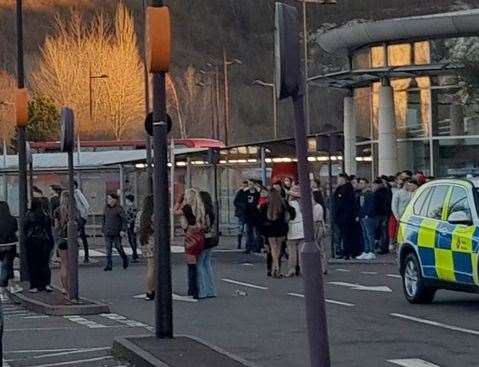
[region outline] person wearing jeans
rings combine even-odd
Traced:
[[[214,278],[214,273],[212,261],[212,249],[218,245],[218,235],[215,230],[215,212],[212,200],[210,194],[205,191],[200,191],[199,194],[200,198],[203,203],[205,210],[205,220],[206,222],[204,227],[205,241],[205,245],[198,258],[197,263],[198,295],[199,299],[216,297],[216,290]]]
[[[381,184],[379,184],[379,180],[377,180],[377,189],[375,193],[377,205],[377,216],[378,226],[377,224],[378,252],[380,254],[385,254],[389,251],[388,249],[389,245],[388,224],[391,213],[392,192],[388,182],[387,181],[388,177],[384,177],[380,179],[382,180]]]
[[[129,264],[128,258],[122,246],[122,238],[125,237],[127,224],[126,223],[126,217],[124,209],[119,203],[119,197],[114,193],[107,195],[107,204],[104,211],[103,228],[103,232],[105,240],[106,252],[106,262],[104,271],[112,271],[112,251],[113,247],[117,250],[123,261],[123,268],[126,269]]]
[[[373,184],[373,188],[372,192],[367,179],[361,179],[358,184],[362,190],[359,200],[359,216],[357,219],[361,225],[363,235],[364,249],[362,254],[355,258],[359,260],[372,260],[376,258],[375,251],[376,234],[378,226],[377,205],[378,207],[376,194],[378,186],[383,184],[380,180],[376,180]]]

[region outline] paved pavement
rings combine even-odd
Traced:
[[[479,331],[479,295],[440,291],[434,305],[410,306],[402,295],[401,282],[393,265],[381,264],[334,264],[325,279],[328,318],[333,366],[342,367],[387,366],[424,367],[452,367],[477,366]],[[173,266],[174,312],[175,333],[194,335],[263,367],[308,367],[302,283],[300,278],[275,280],[266,277],[262,257],[231,252],[217,255],[216,273],[219,298],[196,302],[184,296],[186,285],[186,267],[180,263]],[[83,296],[110,304],[113,313],[104,315],[77,317],[46,317],[34,314],[13,305],[6,305],[5,358],[10,366],[121,366],[126,364],[111,359],[109,351],[114,337],[152,333],[154,304],[140,298],[143,291],[145,265],[135,264],[125,271],[117,264],[112,273],[105,273],[98,267],[83,267],[80,272],[80,291]],[[236,296],[237,290],[246,291],[246,296]]]

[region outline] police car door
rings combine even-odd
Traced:
[[[454,279],[452,272],[451,244],[451,237],[454,227],[445,220],[448,200],[451,190],[451,186],[447,185],[436,185],[432,193],[427,212],[427,220],[423,221],[420,232],[431,233],[426,237],[430,239],[427,245],[431,246],[431,254],[433,266],[433,271],[439,280],[453,281]],[[420,244],[420,246],[429,247],[425,244]]]
[[[471,208],[471,202],[468,194],[469,190],[461,186],[453,186],[452,191],[450,195],[448,204],[447,217],[452,228],[450,239],[451,243],[450,248],[449,259],[447,263],[447,270],[452,275],[455,282],[469,284],[474,284],[473,271],[473,250],[474,234],[477,227],[473,224]]]

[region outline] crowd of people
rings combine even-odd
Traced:
[[[345,259],[374,260],[378,254],[384,254],[393,249],[399,220],[417,187],[431,179],[418,172],[403,171],[392,177],[381,176],[371,182],[367,179],[344,174],[338,175],[337,184],[331,196],[324,195],[319,181],[311,180],[311,191],[303,193],[293,179],[286,177],[265,188],[259,181],[247,180],[237,192],[234,199],[235,214],[238,219],[239,226],[237,248],[242,249],[245,236],[245,254],[265,252],[267,275],[274,278],[299,276],[301,272],[300,263],[300,249],[304,239],[303,216],[301,201],[302,195],[310,195],[313,203],[313,214],[315,239],[321,251],[323,271],[327,272],[326,240],[327,228],[326,216],[330,216],[332,228],[331,234],[336,256]],[[33,193],[24,223],[25,244],[30,280],[30,292],[52,291],[50,264],[55,254],[60,263],[59,280],[65,294],[67,286],[67,256],[69,223],[75,222],[78,230],[77,235],[83,246],[85,263],[89,262],[89,246],[85,228],[90,211],[88,201],[75,181],[74,199],[75,217],[70,219],[70,198],[68,192],[58,185],[51,185],[48,199],[38,187],[33,187]],[[148,195],[138,209],[133,195],[126,195],[124,208],[120,203],[120,197],[115,193],[109,193],[107,197],[103,218],[102,228],[106,252],[104,271],[111,271],[113,267],[112,254],[114,248],[119,253],[124,270],[139,259],[138,246],[146,262],[146,300],[153,300],[155,296],[155,279],[153,207],[153,196]],[[219,237],[212,198],[208,192],[188,188],[175,206],[175,215],[179,216],[183,231],[188,280],[188,294],[196,299],[216,297],[212,260],[212,249],[218,245]],[[4,297],[9,280],[13,278],[13,262],[17,254],[18,230],[17,220],[11,214],[7,202],[0,202],[0,296]],[[123,248],[122,240],[126,238],[132,249],[131,261]]]
[[[287,259],[287,270],[284,275],[288,277],[298,276],[301,272],[299,255],[301,245],[304,240],[303,215],[300,200],[303,194],[297,184],[288,176],[273,183],[272,187],[264,187],[261,183],[250,180],[243,182],[243,187],[238,190],[234,199],[235,213],[239,223],[238,244],[238,249],[242,249],[243,236],[246,232],[245,254],[266,252],[267,275],[276,278],[284,277],[281,268],[283,258]],[[313,181],[311,185],[311,191],[304,195],[311,195],[313,203],[313,216],[315,232],[315,238],[321,250],[323,261],[323,271],[327,273],[327,265],[324,238],[326,233],[324,200],[318,181]]]
[[[333,239],[337,256],[344,259],[373,260],[379,254],[386,254],[394,248],[399,220],[412,196],[419,186],[432,179],[432,177],[425,177],[423,173],[419,171],[414,174],[410,171],[404,171],[392,176],[381,176],[371,182],[367,179],[343,174],[339,175],[337,185],[331,200],[331,210],[333,230]]]
[[[49,185],[50,194],[48,198],[41,189],[36,186],[32,187],[32,195],[23,225],[26,258],[29,278],[29,293],[53,292],[50,266],[54,257],[60,263],[59,282],[65,295],[67,287],[67,256],[69,223],[75,223],[77,231],[77,239],[82,242],[84,253],[83,263],[90,263],[88,238],[86,232],[87,219],[90,214],[90,204],[76,182],[74,182],[74,218],[70,218],[70,197],[68,191],[59,185]],[[104,211],[102,227],[106,247],[105,271],[112,271],[112,249],[115,248],[120,254],[125,270],[129,265],[129,260],[122,246],[122,239],[127,236],[133,253],[132,262],[138,261],[136,234],[134,228],[136,217],[136,209],[134,205],[134,196],[128,195],[126,199],[126,212],[121,205],[119,197],[116,193],[112,193],[107,196],[107,201]],[[0,297],[5,300],[7,288],[10,287],[10,293],[19,290],[10,284],[10,280],[14,278],[13,266],[15,257],[18,256],[18,225],[17,220],[11,213],[7,202],[1,201],[0,206]]]

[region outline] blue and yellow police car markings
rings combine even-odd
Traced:
[[[437,233],[436,229],[438,224],[438,221],[432,219],[424,218],[421,222],[418,229],[417,241],[415,242],[417,245],[423,273],[425,277],[438,278],[435,266],[436,264],[436,258],[434,249],[437,241]]]
[[[476,231],[476,226],[468,226],[456,225],[454,231],[452,232],[451,247],[453,256],[454,268],[456,278],[455,281],[468,284],[474,284],[474,277],[473,254],[474,242],[478,242],[474,239]]]

